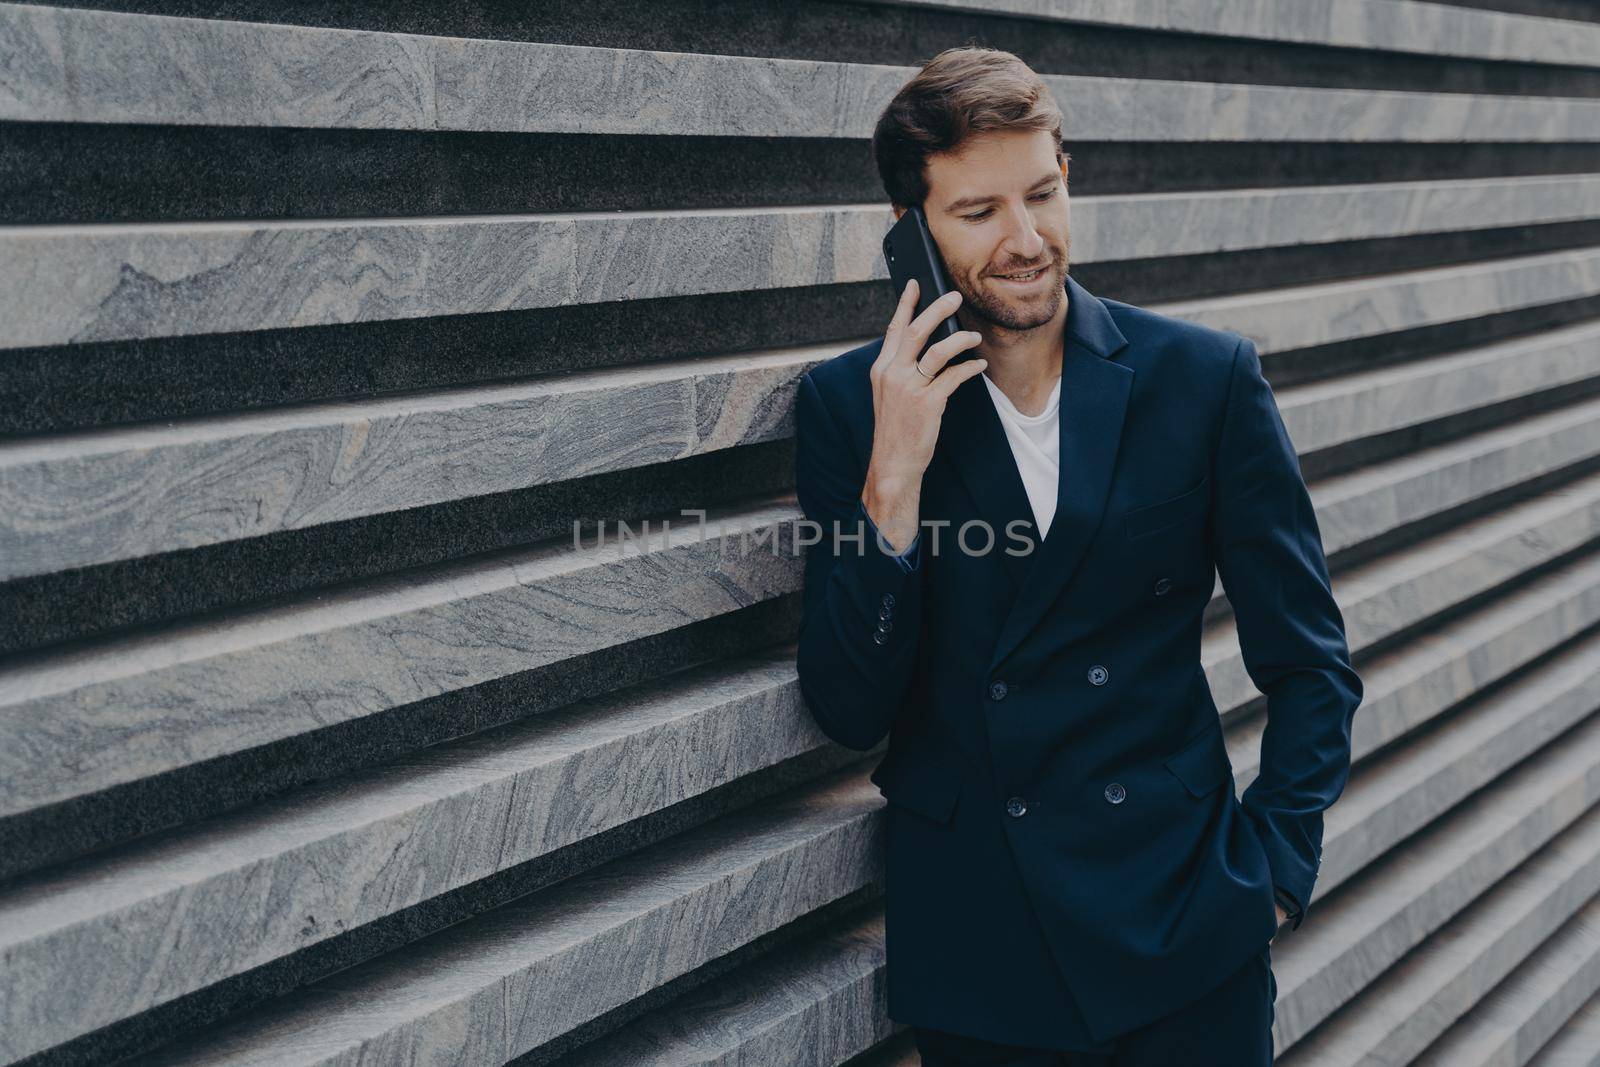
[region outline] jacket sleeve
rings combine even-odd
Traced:
[[[906,549],[899,554],[893,557],[905,571],[909,572],[917,568],[920,558],[921,532],[920,528]],[[880,536],[878,528],[866,511],[863,501],[861,515],[871,536]]]
[[[912,679],[922,612],[923,578],[919,533],[902,558],[877,537],[861,498],[866,472],[808,374],[800,379],[796,402],[796,495],[807,523],[806,538],[817,540],[806,548],[803,601],[797,653],[797,675],[803,700],[824,734],[841,745],[865,752],[885,737]]]
[[[1350,775],[1352,718],[1363,696],[1363,684],[1351,666],[1342,616],[1332,593],[1318,525],[1299,463],[1253,342],[1243,337],[1235,348],[1225,414],[1216,456],[1210,545],[1235,619],[1244,666],[1253,683],[1267,697],[1267,721],[1261,745],[1260,771],[1240,799],[1265,850],[1276,888],[1300,904],[1292,926],[1302,923],[1320,865],[1324,811],[1341,795]]]

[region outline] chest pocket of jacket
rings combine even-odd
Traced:
[[[1232,770],[1221,728],[1217,726],[1208,728],[1197,737],[1188,742],[1164,761],[1166,767],[1194,797],[1203,797],[1230,778]]]
[[[1188,527],[1198,529],[1198,518],[1204,514],[1209,498],[1208,485],[1210,477],[1204,476],[1196,486],[1174,497],[1129,509],[1124,514],[1124,531],[1126,539],[1133,540]]]
[[[903,747],[891,749],[869,776],[889,803],[904,807],[938,823],[950,821],[963,785],[959,774],[943,760],[922,750],[913,751]]]

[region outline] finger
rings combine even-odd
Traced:
[[[941,372],[952,359],[962,352],[972,348],[981,343],[983,335],[976,331],[961,331],[932,345],[918,362],[924,373],[930,375],[935,375]]]
[[[977,358],[953,366],[936,376],[929,386],[930,389],[937,389],[941,391],[945,400],[964,382],[984,371],[988,364],[986,359]]]
[[[907,353],[903,358],[909,363],[923,353],[923,347],[939,322],[955,313],[961,301],[960,290],[952,290],[939,298],[912,321],[903,333],[899,347]]]
[[[880,350],[880,359],[885,360],[892,359],[898,348],[900,338],[911,319],[916,306],[918,286],[916,279],[910,279],[900,295],[896,310],[885,331],[885,340]]]
[[[912,319],[919,292],[919,285],[916,279],[912,278],[908,282],[901,293],[893,323],[903,326]]]

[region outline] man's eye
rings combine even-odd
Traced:
[[[964,219],[970,221],[981,221],[986,218],[992,213],[992,209],[987,209],[978,213],[963,216]],[[1055,188],[1029,198],[1035,201],[1041,201],[1048,200],[1054,196]]]

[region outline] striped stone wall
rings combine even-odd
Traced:
[[[810,366],[876,337],[893,306],[878,246],[892,220],[868,150],[876,114],[920,62],[967,40],[1013,50],[1048,79],[1064,110],[1072,167],[1074,275],[1090,290],[1254,338],[1305,470],[1365,693],[1349,789],[1329,814],[1321,873],[1306,924],[1274,945],[1280,1064],[1595,1064],[1600,1034],[1600,9],[1584,0],[1179,0],[471,3],[101,0],[95,4],[0,4],[0,1063],[323,1064],[914,1064],[915,1052],[884,1014],[878,757],[832,744],[810,722],[793,671],[802,572],[794,546],[792,387]],[[1241,791],[1255,775],[1264,716],[1218,587],[1202,655]]]

